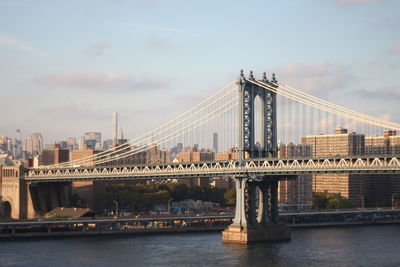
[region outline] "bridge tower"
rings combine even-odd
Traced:
[[[278,241],[290,239],[290,232],[287,227],[279,222],[278,211],[278,177],[264,176],[260,176],[249,174],[245,176],[237,176],[233,177],[236,188],[236,205],[235,216],[232,224],[223,233],[223,242],[246,243],[256,241]],[[277,97],[275,93],[264,88],[258,85],[260,83],[267,84],[275,88],[277,83],[274,73],[270,83],[264,72],[262,80],[256,81],[251,70],[248,78],[244,77],[242,69],[237,82],[239,93],[239,160],[243,165],[243,160],[248,159],[271,157],[277,157]],[[256,145],[255,140],[255,107],[254,103],[257,96],[261,99],[261,140],[260,144]]]

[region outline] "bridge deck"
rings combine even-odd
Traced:
[[[152,179],[165,179],[201,177],[216,177],[245,176],[250,175],[250,177],[256,179],[261,176],[274,176],[280,179],[290,179],[297,175],[303,175],[333,173],[366,174],[400,174],[400,161],[397,154],[389,156],[362,156],[344,157],[314,158],[295,158],[281,159],[275,158],[246,160],[242,162],[238,161],[216,161],[189,163],[180,163],[157,165],[104,166],[96,166],[53,169],[48,168],[26,169],[24,179],[33,182],[66,181],[91,180],[117,180]]]

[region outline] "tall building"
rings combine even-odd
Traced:
[[[82,135],[82,137],[79,137],[78,142],[78,150],[85,150],[85,139]]]
[[[86,149],[84,150],[80,150],[72,151],[71,154],[71,159],[72,161],[81,159],[92,156],[100,152],[99,150],[90,149]],[[85,166],[93,166],[93,159],[91,159],[84,163]]]
[[[313,191],[320,192],[336,193],[352,201],[355,205],[359,205],[363,202],[368,206],[387,206],[391,204],[391,198],[392,194],[400,193],[400,177],[393,175],[379,175],[331,174],[321,174],[313,176]],[[336,129],[335,134],[307,136],[302,139],[303,143],[313,144],[313,156],[321,157],[332,156],[367,155],[383,155],[398,154],[400,151],[400,136],[396,136],[396,131],[386,130],[383,136],[378,136],[366,137],[362,134],[348,133],[346,129]]]
[[[334,133],[325,135],[323,134],[307,136],[302,138],[302,143],[312,145],[313,149],[312,155],[316,157],[344,156],[359,155],[365,154],[365,135],[352,132],[348,134],[347,129],[337,128]],[[356,205],[360,206],[365,195],[365,186],[363,176],[350,174],[318,174],[313,176],[313,192],[324,192],[338,194],[351,201]]]
[[[76,138],[72,137],[68,137],[67,139],[67,143],[68,147],[70,150],[71,151],[76,150],[77,148]]]
[[[85,144],[88,146],[94,149],[102,149],[101,137],[101,133],[99,132],[87,132],[84,134]]]
[[[34,133],[30,135],[29,135],[25,140],[24,150],[31,154],[32,155],[41,154],[43,150],[43,139],[41,133]]]
[[[334,134],[330,134],[326,135],[323,134],[307,136],[302,138],[302,143],[309,144],[313,146],[313,156],[321,157],[330,156],[339,156],[356,155],[360,155],[365,154],[365,135],[352,132],[348,134],[347,129],[339,128],[336,129]]]
[[[108,139],[104,141],[103,144],[103,148],[104,150],[108,150],[108,149],[112,148],[113,144],[113,140],[112,139]]]
[[[118,113],[116,112],[115,111],[112,115],[112,132],[113,144],[114,146],[117,145],[118,133]]]
[[[283,180],[279,181],[278,194],[278,200],[281,206],[290,209],[296,209],[300,210],[312,208],[312,175],[300,175],[294,180]],[[283,158],[293,158],[310,157],[312,154],[312,145],[306,144],[295,144],[292,143],[288,144],[278,144],[278,157]]]
[[[178,154],[178,162],[194,162],[209,161],[213,161],[215,153],[214,152],[207,149],[198,149],[198,145],[194,145],[194,147],[186,147],[183,151]],[[209,184],[209,178],[205,178],[197,177],[196,178],[188,179],[181,179],[180,182],[187,184],[193,185],[204,186],[208,186]]]
[[[218,161],[235,160],[239,159],[238,158],[238,155],[236,150],[234,148],[230,148],[224,153],[216,153],[215,156],[215,160]]]
[[[213,149],[215,153],[218,153],[218,133],[213,133]]]
[[[369,174],[363,176],[365,181],[365,203],[369,206],[392,206],[392,196],[400,195],[400,175],[375,175]],[[392,130],[385,130],[383,136],[365,137],[366,154],[373,155],[396,155],[400,154],[400,136],[396,136],[396,131]]]
[[[42,154],[42,164],[45,165],[50,165],[57,164],[70,161],[69,160],[69,150],[60,148],[58,145],[55,145],[53,149],[49,150],[44,150]]]

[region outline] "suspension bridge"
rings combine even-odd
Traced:
[[[31,197],[29,187],[49,183],[91,180],[130,180],[141,179],[164,180],[177,178],[182,179],[196,177],[226,177],[234,180],[236,185],[236,212],[234,222],[223,234],[223,240],[229,242],[247,242],[261,240],[282,240],[290,238],[290,233],[285,226],[279,223],[277,203],[277,189],[279,180],[295,179],[298,175],[340,173],[371,174],[400,174],[400,160],[397,154],[369,155],[362,152],[344,156],[336,155],[321,157],[313,154],[283,158],[278,153],[278,143],[299,143],[301,138],[305,136],[331,132],[339,126],[346,128],[353,132],[363,133],[370,136],[382,134],[385,129],[400,131],[400,124],[365,114],[333,103],[311,95],[276,80],[275,75],[269,80],[264,72],[262,79],[256,79],[251,71],[247,78],[241,70],[240,76],[197,105],[157,128],[127,142],[117,145],[112,148],[90,156],[53,165],[24,169],[21,174],[22,178],[28,185],[28,203]],[[138,160],[143,153],[155,148],[168,151],[178,143],[184,146],[206,148],[212,147],[212,133],[217,133],[220,140],[217,153],[222,153],[230,148],[237,156],[229,160],[213,160],[194,162],[165,162],[138,164]]]

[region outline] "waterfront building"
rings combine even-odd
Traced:
[[[312,175],[300,175],[294,180],[283,180],[279,181],[278,192],[278,201],[281,207],[289,209],[297,209],[299,210],[312,208]],[[305,144],[296,144],[291,143],[287,144],[278,144],[278,158],[291,158],[310,157],[312,154],[313,145]]]
[[[323,134],[306,136],[302,138],[302,143],[312,145],[313,149],[312,156],[317,157],[342,156],[361,155],[365,154],[365,136],[362,134],[358,134],[353,132],[349,133],[343,128],[339,128],[335,130],[334,134]],[[313,176],[313,192],[323,192],[337,194],[352,201],[356,205],[360,206],[365,197],[364,180],[361,175],[339,174],[318,174]]]
[[[357,206],[391,206],[391,196],[400,193],[400,177],[395,175],[375,175],[335,174],[319,174],[313,176],[313,192],[324,192],[338,194],[352,201]],[[396,151],[400,151],[400,136],[396,136],[396,131],[386,130],[383,136],[366,137],[362,134],[348,133],[346,129],[340,128],[335,130],[335,134],[321,135],[315,135],[303,137],[301,142],[313,145],[313,156],[318,157],[337,156],[376,155],[396,154]]]

